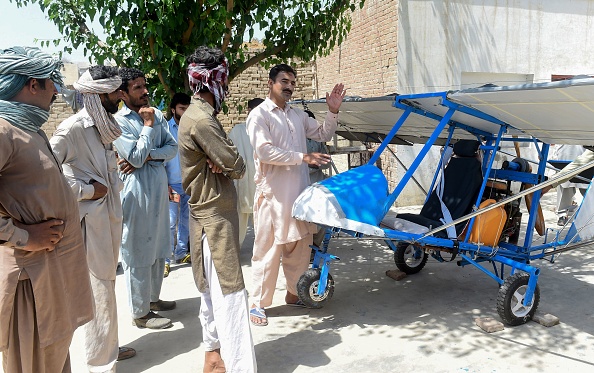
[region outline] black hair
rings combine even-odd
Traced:
[[[305,109],[304,112],[307,113],[310,118],[314,118],[315,120],[315,116],[314,113],[307,109]]]
[[[278,64],[271,69],[269,73],[269,79],[276,81],[276,79],[277,75],[281,72],[291,73],[292,74],[296,77],[297,75],[293,68],[290,66],[286,64]]]
[[[225,57],[224,53],[218,48],[212,48],[205,46],[198,46],[195,50],[187,59],[187,64],[195,63],[205,65],[206,69],[211,69],[219,65],[224,61]]]
[[[128,93],[128,82],[136,79],[140,77],[141,77],[145,78],[145,74],[140,70],[135,68],[131,68],[123,67],[121,68],[120,68],[118,73],[122,80],[122,83],[119,89],[124,91]]]
[[[252,110],[262,103],[264,100],[260,98],[253,98],[247,102],[247,105],[250,110]]]
[[[93,80],[105,79],[113,77],[118,75],[118,68],[116,67],[111,66],[95,65],[97,66],[92,66],[88,69],[91,76]]]
[[[191,97],[185,93],[179,92],[174,94],[170,103],[169,108],[171,109],[175,109],[178,104],[189,105],[191,101]]]

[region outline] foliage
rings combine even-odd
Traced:
[[[90,55],[98,65],[110,60],[119,66],[134,66],[146,72],[149,86],[157,87],[156,96],[162,98],[180,90],[187,90],[187,78],[185,74],[186,58],[198,45],[207,45],[221,48],[230,60],[230,80],[249,67],[259,63],[268,65],[294,57],[310,61],[317,55],[327,55],[335,45],[340,44],[350,28],[351,23],[350,14],[357,6],[362,7],[364,0],[12,0],[19,6],[36,3],[58,27],[66,43],[63,51],[70,52],[74,48],[83,47],[85,56]],[[248,54],[244,39],[252,40],[257,29],[264,33],[263,50]],[[105,40],[101,40],[87,24],[89,20],[98,22],[104,28]],[[47,40],[47,44],[60,42],[60,40]]]

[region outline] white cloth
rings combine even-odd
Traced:
[[[107,94],[115,92],[120,86],[122,82],[121,78],[117,75],[109,78],[93,80],[93,79],[88,69],[74,84],[74,88],[83,94],[83,102],[100,134],[101,139],[103,144],[109,144],[119,137],[122,132],[120,128],[112,114],[106,111],[101,102],[99,94]]]
[[[238,196],[238,213],[252,213],[256,186],[254,179],[256,173],[255,168],[253,149],[249,139],[245,123],[241,123],[234,126],[228,135],[244,160],[246,167],[246,171],[244,175],[241,179],[235,179],[234,182]]]
[[[554,150],[552,159],[559,160],[572,161],[581,155],[587,150],[583,146],[579,145],[568,145],[562,144],[560,145],[556,145]],[[576,188],[585,189],[588,187],[588,183],[575,183],[567,181],[559,185],[563,188],[567,188],[572,187]]]
[[[246,372],[251,373],[257,372],[257,364],[250,327],[247,294],[245,289],[227,295],[223,295],[214,265],[206,235],[202,236],[202,248],[205,278],[208,284],[207,292],[201,294],[201,301],[199,317],[202,325],[204,346],[206,351],[212,351],[220,348],[222,358],[227,372],[232,373]]]
[[[95,315],[94,319],[89,322],[82,327],[85,338],[85,346],[87,366],[90,373],[115,373],[117,359],[119,352],[117,309],[115,289],[115,280],[100,280],[91,274],[91,285],[94,297]]]

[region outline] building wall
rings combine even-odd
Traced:
[[[325,97],[325,92],[330,92],[334,84],[341,82],[348,88],[347,95],[369,97],[388,95],[396,92],[397,82],[396,60],[397,56],[397,37],[398,1],[390,0],[367,0],[363,8],[355,11],[352,15],[352,24],[351,31],[341,45],[335,47],[333,51],[326,57],[321,57],[316,60],[316,69],[318,82],[317,97]]]
[[[467,72],[533,75],[534,82],[549,82],[552,74],[594,74],[594,66],[589,46],[594,40],[594,0],[555,1],[547,0],[455,0],[435,1],[409,0],[399,2],[398,9],[398,93],[411,93],[460,89],[462,82],[462,74]]]

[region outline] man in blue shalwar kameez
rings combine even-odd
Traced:
[[[165,265],[165,258],[169,255],[170,245],[168,186],[164,162],[173,158],[177,153],[177,143],[169,132],[167,123],[162,113],[157,109],[148,107],[148,92],[144,75],[140,70],[132,68],[122,68],[119,73],[122,80],[121,92],[125,105],[115,116],[122,130],[122,134],[114,143],[119,155],[120,175],[124,183],[124,188],[121,193],[123,212],[123,232],[121,252],[131,311],[134,325],[142,328],[161,329],[172,326],[171,320],[153,312],[175,309],[175,301],[164,301],[159,299]]]

